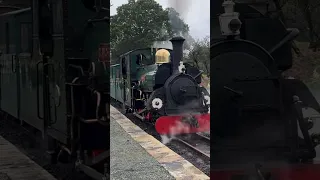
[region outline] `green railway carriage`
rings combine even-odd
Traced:
[[[124,54],[120,55],[119,60],[119,64],[112,65],[110,69],[111,72],[110,77],[110,96],[116,100],[120,102],[125,104],[130,107],[132,102],[132,96],[133,90],[139,86],[139,90],[141,90],[144,92],[151,93],[154,89],[154,76],[158,66],[155,61],[156,59],[156,54],[159,49],[165,49],[171,52],[173,47],[168,46],[165,42],[161,43],[156,43],[150,48],[132,50]]]
[[[9,114],[23,123],[26,123],[41,131],[44,138],[48,139],[48,151],[54,157],[66,153],[73,155],[65,157],[75,157],[78,150],[91,152],[92,151],[109,149],[109,126],[101,121],[106,117],[106,102],[109,96],[109,52],[108,48],[110,40],[109,15],[109,1],[74,0],[32,0],[29,8],[11,12],[0,15],[0,55],[1,71],[0,94],[1,110]]]
[[[21,109],[19,104],[30,102],[31,99],[35,98],[35,96],[24,96],[24,94],[30,92],[30,85],[32,84],[27,84],[31,76],[26,75],[26,66],[28,66],[30,61],[32,49],[32,13],[31,8],[29,8],[7,13],[0,16],[0,50],[2,54],[0,58],[1,64],[1,109],[7,112],[18,119],[21,115],[24,116],[25,112],[33,112],[34,109],[30,108],[30,106],[26,106]],[[35,122],[36,118],[30,124],[36,124]],[[19,57],[20,62],[16,63]],[[21,100],[21,92],[23,97]]]

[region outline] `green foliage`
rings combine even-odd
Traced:
[[[111,63],[117,63],[117,57],[121,54],[133,49],[149,47],[154,41],[167,40],[174,36],[183,36],[186,40],[183,49],[191,51],[186,57],[186,59],[199,68],[205,71],[206,75],[210,73],[210,56],[209,49],[210,45],[208,37],[202,40],[195,41],[189,34],[189,27],[183,20],[175,9],[171,8],[164,9],[154,0],[129,0],[127,4],[123,4],[117,8],[117,14],[111,17],[111,50],[113,62]]]
[[[188,35],[189,40],[191,36],[188,34],[189,30],[188,25],[180,18],[178,13],[172,8],[168,8],[165,10],[154,0],[129,0],[127,4],[123,4],[117,8],[117,14],[111,17],[111,48],[112,58],[114,59],[121,54],[133,49],[149,47],[154,41],[163,40],[167,40],[174,35],[180,34],[184,35]]]
[[[300,79],[309,84],[319,84],[319,69],[317,68],[320,64],[320,52],[310,48],[313,46],[319,48],[320,42],[320,22],[319,18],[320,12],[320,5],[319,0],[279,0],[284,17],[287,27],[292,28],[299,28],[300,33],[295,44],[302,54],[294,57],[293,66],[290,70],[286,71],[285,74]]]
[[[279,0],[281,7],[281,9],[285,17],[285,20],[288,27],[290,27],[299,28],[300,32],[300,34],[298,38],[299,41],[302,41],[307,42],[311,40],[310,33],[314,36],[316,42],[319,38],[320,30],[320,21],[318,17],[319,17],[320,13],[320,5],[319,0]],[[308,24],[308,23],[312,24],[314,32],[310,32],[310,28]],[[310,20],[308,17],[308,12],[310,15]]]
[[[129,0],[128,3],[118,7],[117,10],[117,14],[111,17],[111,44],[112,56],[117,56],[127,51],[138,48],[150,46],[154,40],[158,40],[167,39],[172,33],[171,28],[169,22],[168,12],[164,10],[156,1],[152,0]]]
[[[204,71],[205,74],[209,77],[210,77],[210,37],[205,37],[204,39],[195,41],[191,46],[191,48],[189,52],[185,58],[184,61],[192,64],[198,68]]]
[[[173,8],[167,8],[166,10],[168,14],[169,18],[170,25],[171,25],[173,35],[187,34],[189,31],[189,27],[180,17],[179,13]]]
[[[189,26],[180,18],[180,14],[173,8],[167,8],[166,11],[168,12],[169,20],[170,23],[173,36],[183,36],[186,40],[184,44],[184,49],[189,49],[191,48],[191,44],[195,42],[195,41],[191,36],[189,33]]]

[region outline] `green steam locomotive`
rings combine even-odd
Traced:
[[[121,103],[124,109],[128,113],[132,113],[140,119],[154,123],[158,134],[174,134],[191,133],[209,131],[210,125],[209,102],[209,94],[205,88],[201,86],[201,76],[202,72],[189,64],[182,62],[183,46],[184,39],[181,37],[173,37],[170,41],[162,42],[157,42],[150,48],[139,49],[130,51],[120,56],[119,63],[111,66],[110,71],[110,96]]]

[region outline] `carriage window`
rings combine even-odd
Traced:
[[[114,78],[114,69],[111,69],[111,78]]]
[[[30,54],[32,47],[31,49],[32,43],[32,29],[31,31],[32,26],[31,23],[25,23],[21,24],[21,51],[22,53],[26,53],[29,52]]]
[[[136,63],[141,66],[149,65],[153,64],[151,58],[151,56],[147,56],[144,54],[138,54],[137,56],[136,54],[136,59],[137,59]]]
[[[139,54],[137,55],[136,56],[136,63],[137,65],[141,65],[141,58]]]
[[[126,78],[126,61],[124,56],[121,60],[122,66],[122,73],[124,78]]]
[[[136,64],[140,66],[146,65],[144,63],[145,56],[142,54],[137,54],[136,57]]]
[[[116,78],[120,78],[120,70],[118,68],[116,71]]]

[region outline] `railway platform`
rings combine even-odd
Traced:
[[[175,179],[180,180],[209,180],[209,177],[189,162],[177,154],[153,137],[145,132],[117,110],[111,106],[110,111],[111,126],[110,128],[111,142],[110,146],[111,150],[110,165],[110,179],[113,180],[131,179],[140,180],[171,180]]]
[[[21,152],[12,144],[1,136],[0,137],[0,180],[57,180],[53,176],[44,169],[29,158]]]

